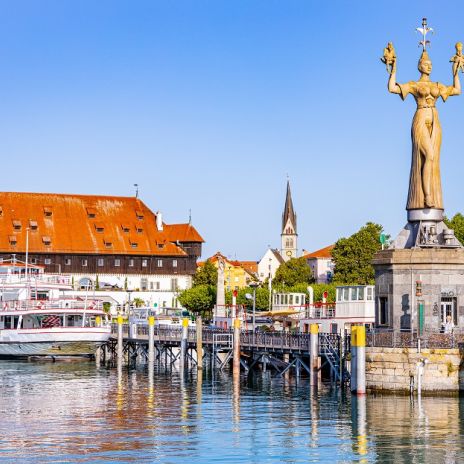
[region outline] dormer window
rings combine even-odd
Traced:
[[[44,206],[43,211],[44,209],[44,216],[47,217],[51,217],[52,215],[52,208],[48,206]]]
[[[95,223],[95,228],[98,233],[100,233],[104,232],[104,227],[103,223]]]
[[[138,246],[138,242],[136,242],[132,240],[130,242],[130,246],[133,248],[137,248]]]
[[[138,210],[135,211],[137,219],[142,220],[144,217],[144,215],[142,211]]]
[[[51,238],[48,236],[43,236],[42,238],[43,244],[47,246],[51,245]]]
[[[31,230],[37,230],[38,226],[38,225],[37,221],[33,220],[29,220],[29,226]]]
[[[143,228],[140,226],[136,226],[136,232],[140,234],[141,233],[143,233]]]
[[[113,245],[112,241],[108,239],[104,239],[104,243],[106,247],[107,248],[111,248]]]
[[[97,212],[95,208],[91,207],[87,207],[86,209],[88,218],[95,218]]]
[[[130,231],[130,226],[127,224],[121,224],[121,228],[124,233],[129,233]]]
[[[17,237],[14,235],[10,235],[9,237],[9,241],[10,245],[11,245],[15,246],[17,243]]]
[[[0,206],[0,217],[4,216],[3,215],[3,208],[4,207]]]
[[[158,243],[157,246],[159,249],[163,249],[165,245],[162,243]]]
[[[12,223],[13,223],[13,227],[15,231],[20,231],[21,229],[22,224],[20,220],[13,220]]]

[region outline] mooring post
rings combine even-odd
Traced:
[[[364,325],[358,326],[356,339],[357,343],[357,387],[356,391],[358,395],[364,395],[366,392],[366,329]]]
[[[314,323],[310,325],[310,372],[311,370],[310,379],[310,385],[318,385],[319,369],[319,328],[318,324]]]
[[[117,358],[122,361],[123,355],[123,318],[120,314],[117,318],[118,331],[117,348]]]
[[[202,370],[203,368],[203,357],[202,336],[202,320],[201,316],[198,316],[196,320],[196,341],[197,363],[197,370]]]
[[[234,325],[233,348],[233,375],[239,375],[240,371],[240,319],[236,318],[234,320]]]
[[[181,368],[182,368],[186,367],[187,363],[187,359],[188,337],[188,325],[189,319],[187,318],[183,318],[182,323],[182,328],[181,349],[181,353],[180,358]]]
[[[148,359],[149,365],[155,364],[154,363],[155,355],[154,350],[155,352],[154,339],[154,326],[155,320],[154,316],[149,316],[148,321],[149,328],[148,341]]]
[[[357,330],[359,326],[355,325],[351,325],[351,354],[350,367],[351,365],[350,374],[350,389],[352,393],[356,392],[357,388],[357,340],[356,342],[357,336]]]

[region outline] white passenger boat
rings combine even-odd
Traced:
[[[97,347],[105,343],[111,335],[111,327],[100,301],[86,297],[74,297],[64,296],[63,291],[72,289],[69,276],[50,274],[44,274],[43,268],[16,262],[0,263],[0,357],[50,356],[54,357],[71,356],[90,356],[94,354]]]

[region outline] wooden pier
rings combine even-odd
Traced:
[[[349,339],[343,339],[337,334],[315,333],[316,343],[311,343],[311,334],[279,332],[263,332],[239,331],[239,364],[242,370],[250,374],[255,369],[270,370],[277,375],[281,376],[293,371],[298,378],[304,372],[313,377],[320,377],[321,371],[325,371],[332,381],[343,383],[350,378],[345,368],[346,355],[349,351]],[[152,330],[152,352],[153,362],[173,365],[178,362],[185,367],[196,366],[201,369],[203,366],[223,370],[231,363],[234,357],[234,330],[208,329],[203,326],[198,334],[195,328],[177,328],[154,326]],[[116,360],[119,352],[128,363],[149,362],[150,356],[150,325],[141,325],[113,324],[113,336],[101,352],[104,360]],[[317,353],[312,354],[317,363],[311,369],[311,346],[316,346]],[[198,347],[202,355],[199,363],[197,353]],[[122,341],[118,342],[118,331]]]

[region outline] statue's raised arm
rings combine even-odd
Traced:
[[[388,44],[381,59],[385,64],[389,73],[388,86],[388,91],[395,94],[399,94],[403,100],[411,93],[415,99],[418,106],[412,122],[411,136],[412,140],[412,159],[407,210],[437,209],[443,211],[443,207],[440,168],[441,127],[435,102],[440,98],[445,102],[448,97],[461,94],[461,88],[458,71],[464,69],[464,57],[462,53],[462,44],[456,44],[456,54],[452,59],[453,84],[449,86],[429,80],[432,69],[432,63],[427,51],[429,42],[426,38],[426,34],[433,31],[423,19],[422,28],[416,28],[423,35],[423,39],[420,43],[423,49],[418,64],[420,75],[419,81],[412,81],[402,84],[396,83],[396,54],[392,44]]]

